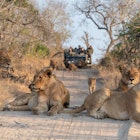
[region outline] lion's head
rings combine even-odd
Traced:
[[[46,88],[50,86],[49,85],[52,75],[52,68],[48,67],[47,67],[45,68],[44,68],[38,72],[37,73],[34,77],[33,81],[32,82],[29,86],[29,87],[31,90],[32,91],[36,91],[37,92],[41,90],[48,89]]]
[[[130,88],[137,84],[140,80],[140,70],[134,66],[129,66],[125,67],[120,67],[120,70],[122,77],[120,85],[121,84],[120,86],[124,86],[123,85],[127,87],[128,88]]]

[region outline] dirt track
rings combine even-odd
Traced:
[[[81,113],[80,116],[75,117],[68,114],[59,114],[52,117],[44,115],[33,115],[32,112],[16,112],[2,111],[0,114],[0,140],[59,140],[97,140],[140,140],[140,124],[135,122],[129,121],[121,121],[109,119],[98,120],[91,117],[86,116],[86,112]],[[99,73],[90,69],[79,70],[75,72],[57,71],[54,72],[69,90],[71,95],[71,99],[70,106],[74,106],[81,105],[88,94],[88,89],[87,80],[88,76],[94,76],[98,77]],[[104,85],[103,81],[98,80],[97,87],[105,86]]]

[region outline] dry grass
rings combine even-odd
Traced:
[[[14,70],[14,75],[19,76],[26,76],[26,80],[27,80],[29,84],[30,80],[31,82],[34,75],[36,72],[37,71],[43,68],[44,67],[45,67],[49,66],[50,60],[48,59],[40,59],[34,58],[24,57],[26,58],[15,60],[13,58],[12,63]]]
[[[22,84],[12,82],[12,81],[5,80],[1,80],[0,83],[1,87],[0,85],[0,109],[1,111],[5,104],[6,104],[10,101],[14,99],[14,97],[15,97],[20,94],[25,93],[29,93],[30,91],[28,87]]]
[[[16,77],[22,76],[26,76],[25,82],[27,83],[21,84],[17,82],[14,83],[13,81],[5,80],[0,80],[0,86],[1,84],[0,91],[0,110],[2,109],[4,105],[14,98],[16,96],[22,93],[29,93],[30,91],[28,87],[28,86],[32,80],[34,75],[36,72],[38,70],[43,69],[41,68],[49,66],[49,59],[43,59],[29,58],[25,57],[27,58],[19,59],[12,59],[12,64],[14,71],[13,75],[18,76]]]
[[[118,85],[119,81],[121,77],[121,74],[119,70],[115,68],[111,69],[103,67],[98,67],[97,69],[99,70],[100,74],[100,75],[105,81],[105,86],[108,88],[112,89],[116,89]]]

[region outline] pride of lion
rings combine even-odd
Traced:
[[[122,77],[119,83],[119,85],[117,89],[116,90],[112,90],[105,88],[97,90],[91,94],[87,96],[83,104],[79,107],[75,109],[71,110],[63,110],[63,113],[79,113],[87,109],[88,115],[98,119],[102,119],[106,117],[107,117],[120,120],[125,120],[130,119],[140,122],[140,77],[140,71],[136,67],[130,66],[132,67],[125,67],[122,69],[121,70]]]
[[[106,117],[112,118],[113,119],[124,120],[131,119],[140,122],[140,73],[139,69],[133,66],[129,66],[125,67],[120,69],[120,70],[122,77],[120,81],[117,89],[113,90],[111,90],[107,88],[103,88],[96,90],[95,89],[96,79],[94,79],[93,90],[88,90],[91,92],[90,93],[86,98],[84,102],[81,106],[74,109],[64,109],[64,107],[68,107],[68,105],[70,101],[70,95],[68,91],[65,87],[63,83],[53,74],[51,68],[45,68],[43,69],[35,75],[33,80],[29,87],[31,89],[32,93],[27,94],[22,97],[19,97],[9,104],[8,107],[11,110],[32,110],[34,114],[39,114],[46,113],[49,115],[55,115],[58,113],[79,113],[83,111],[83,110],[87,110],[89,116],[91,116],[98,119],[102,119]]]

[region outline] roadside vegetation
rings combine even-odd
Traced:
[[[14,75],[18,76],[25,75],[30,82],[30,78],[34,74],[36,70],[49,65],[49,60],[56,52],[63,51],[62,47],[64,43],[70,35],[70,34],[67,28],[71,22],[68,14],[66,11],[66,4],[62,2],[54,0],[50,0],[47,5],[45,9],[36,9],[37,5],[36,5],[35,1],[21,0],[2,0],[0,3],[0,49],[4,51],[7,55],[8,54],[12,62],[11,62],[14,69]]]
[[[38,9],[36,1],[30,0],[0,0],[0,49],[7,53],[11,59],[11,62],[14,69],[14,76],[26,76],[25,83],[27,84],[31,81],[33,76],[36,71],[43,67],[48,66],[52,57],[55,53],[59,52],[63,52],[64,43],[72,36],[68,28],[72,22],[69,14],[66,9],[68,4],[63,1],[52,0],[48,0],[48,2],[45,9]],[[113,73],[112,70],[116,71],[117,76],[119,72],[116,69],[119,65],[132,63],[138,66],[140,65],[140,12],[139,7],[140,3],[139,0],[112,0],[108,1],[96,0],[85,0],[81,2],[75,2],[75,11],[79,14],[84,16],[83,21],[91,22],[100,30],[104,30],[108,38],[108,42],[106,52],[103,57],[98,64],[99,65],[98,69],[103,72],[103,77],[108,76],[108,67],[111,73]],[[90,45],[90,39],[94,39],[85,31],[81,37],[82,38],[86,46]],[[52,58],[58,61],[63,61],[63,55],[60,54]],[[111,79],[115,79],[115,75],[110,75],[114,78]]]
[[[127,1],[120,0],[112,0],[108,1],[96,0],[85,0],[81,2],[76,2],[75,7],[78,13],[84,16],[84,17],[83,21],[92,22],[94,27],[95,25],[100,31],[104,31],[108,39],[106,46],[107,48],[103,57],[100,61],[99,64],[106,67],[109,67],[113,65],[117,65],[121,62],[122,63],[128,63],[126,64],[134,63],[135,65],[139,65],[140,63],[140,13],[139,4],[140,6],[140,1],[138,0],[125,0]]]

